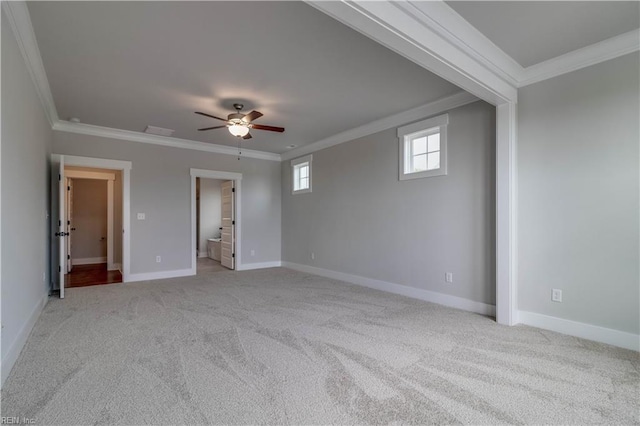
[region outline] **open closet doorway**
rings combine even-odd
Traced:
[[[224,181],[219,179],[196,178],[196,206],[197,248],[197,274],[221,271],[227,269],[221,265],[222,223],[222,190],[221,186]]]
[[[191,169],[192,185],[192,269],[194,274],[200,275],[229,270],[236,270],[239,263],[240,227],[239,216],[240,206],[239,199],[241,174],[229,172],[220,172],[196,169]]]
[[[66,208],[66,243],[64,247],[66,261],[64,278],[65,288],[118,283],[122,282],[122,207],[123,197],[122,174],[120,170],[102,169],[72,166],[65,166],[64,171],[66,186],[65,200]]]

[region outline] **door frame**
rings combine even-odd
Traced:
[[[59,154],[51,154],[52,159],[64,158],[64,166],[71,166],[93,168],[119,170],[122,172],[122,226],[123,230],[122,243],[122,281],[127,282],[130,275],[130,257],[131,253],[130,228],[130,176],[133,162],[127,161],[88,157]],[[113,225],[113,208],[110,208],[111,215],[108,214],[108,222],[110,217],[112,227]],[[110,194],[113,203],[113,181],[111,181],[111,192],[108,191],[108,199]],[[108,241],[111,237],[111,244],[107,246],[113,248],[113,231],[108,236]],[[103,172],[89,172],[95,174],[106,174]],[[111,259],[113,264],[113,252],[111,251]]]
[[[103,180],[107,180],[107,270],[112,271],[118,269],[114,262],[114,243],[113,238],[115,209],[114,200],[114,191],[115,173],[102,172],[96,171],[88,171],[66,170],[67,164],[65,164],[65,178],[70,179],[80,179]],[[67,211],[67,218],[69,214]],[[67,201],[67,207],[69,204]]]
[[[196,178],[228,180],[234,181],[235,195],[234,205],[235,211],[235,262],[234,266],[236,271],[241,269],[241,235],[242,237],[241,228],[242,224],[241,215],[241,189],[242,173],[218,171],[192,168],[190,169],[191,183],[191,272],[194,276],[197,272],[197,255],[196,244],[197,240],[196,229]]]

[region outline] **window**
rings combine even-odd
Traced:
[[[447,166],[446,133],[449,115],[446,114],[398,128],[399,148],[399,180],[438,176],[447,174]]]
[[[312,175],[311,173],[312,155],[308,155],[291,161],[293,182],[292,189],[292,194],[307,193],[312,191]]]

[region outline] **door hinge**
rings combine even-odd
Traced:
[[[67,221],[67,225],[70,225],[70,221],[68,219]]]
[[[61,226],[61,222],[59,219],[58,224],[58,226]]]
[[[70,255],[67,255],[67,259],[69,260],[70,259]]]
[[[233,253],[232,256],[232,258],[235,258],[235,253]]]
[[[67,186],[67,190],[70,191],[71,187],[70,189],[70,186]]]
[[[61,272],[61,266],[58,266],[58,272]]]
[[[59,174],[58,177],[59,177],[59,181],[61,181],[61,174]]]
[[[232,221],[232,225],[235,225],[235,221]]]
[[[235,188],[232,188],[232,192],[235,193]]]

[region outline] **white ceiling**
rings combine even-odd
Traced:
[[[456,1],[447,1],[447,4],[521,65],[527,67],[638,28],[640,24],[640,2],[635,1]]]
[[[77,117],[84,123],[142,132],[147,125],[176,129],[174,137],[234,146],[237,140],[224,129],[198,133],[197,128],[217,125],[221,122],[199,116],[192,112],[198,110],[221,116],[230,114],[233,102],[242,101],[248,110],[255,108],[265,114],[256,123],[287,127],[284,134],[253,130],[253,139],[242,143],[247,148],[280,153],[290,144],[302,146],[383,117],[415,107],[456,92],[460,89],[302,2],[29,2],[28,6],[59,117],[63,119]]]

